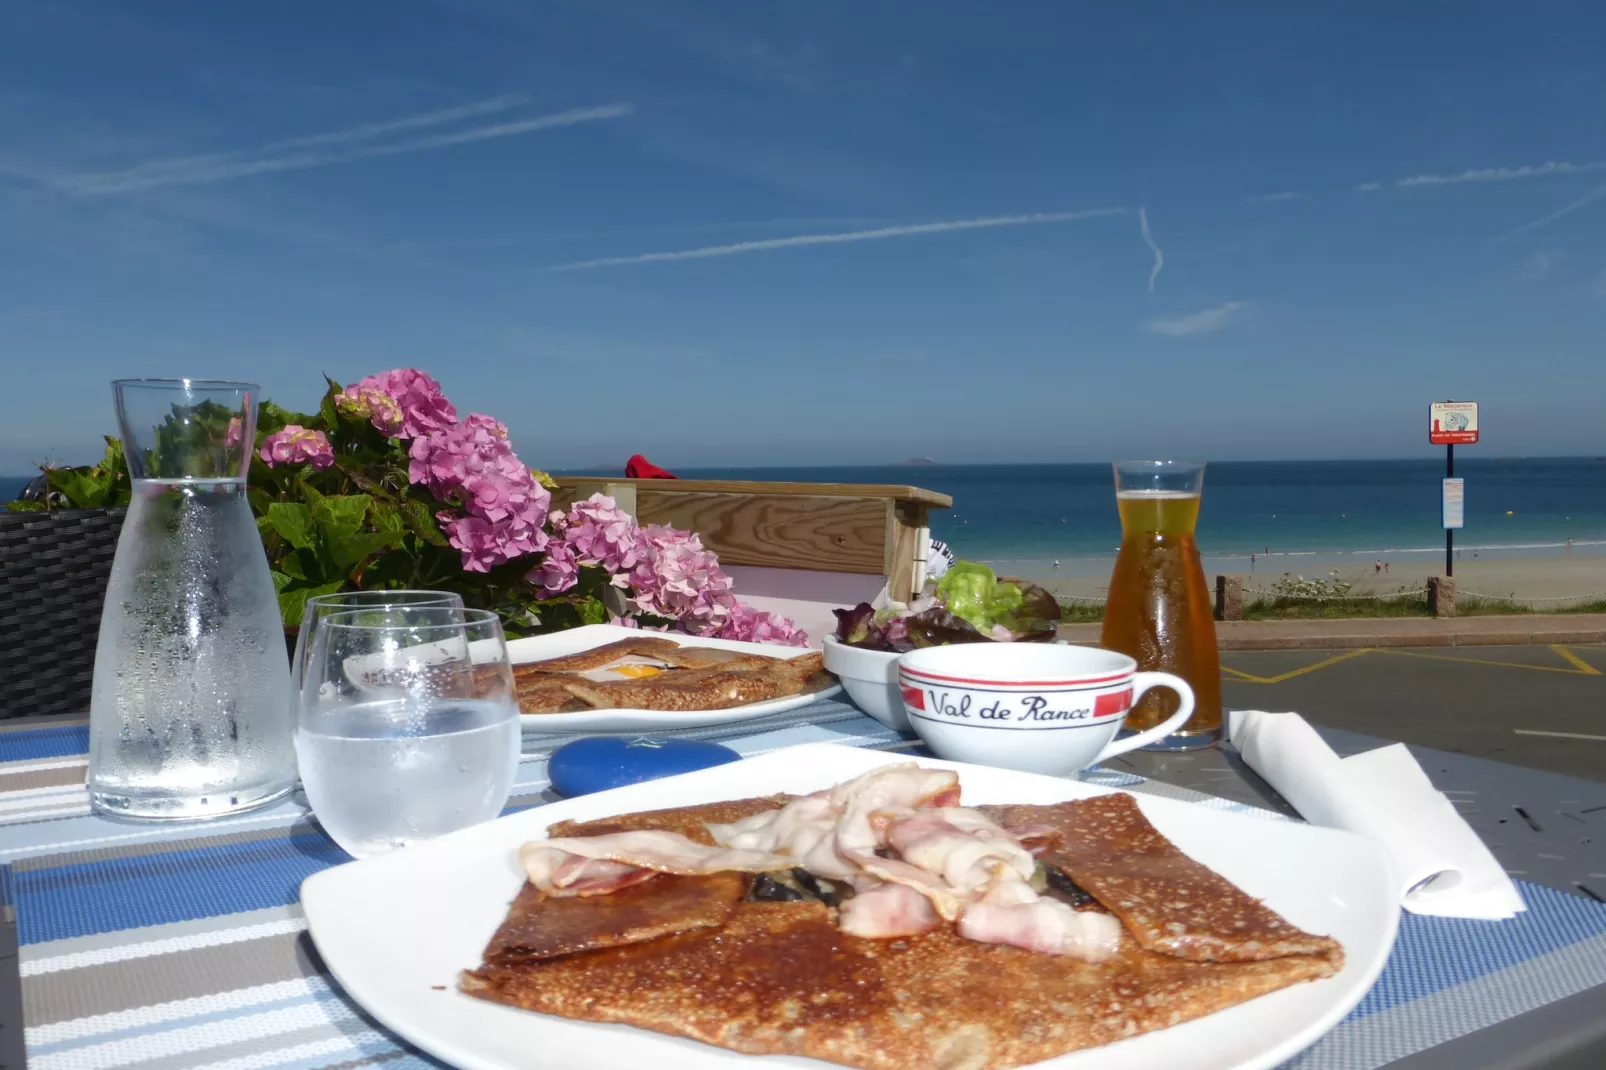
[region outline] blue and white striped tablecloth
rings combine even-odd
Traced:
[[[373,1064],[438,1066],[376,1025],[342,995],[321,967],[297,903],[299,883],[309,874],[348,860],[295,801],[201,825],[137,827],[91,816],[83,788],[85,728],[70,725],[0,729],[0,884],[18,929],[27,1049],[33,1070],[85,1070],[128,1065],[154,1070],[327,1070]],[[1367,1070],[1606,982],[1606,905],[1519,881],[1529,909],[1512,921],[1488,923],[1405,915],[1393,956],[1375,988],[1342,1025],[1287,1066],[1301,1070]],[[828,700],[763,720],[675,734],[720,740],[748,756],[806,742],[832,742],[877,749],[912,749],[912,744],[841,702]],[[549,799],[545,757],[569,737],[527,736],[512,807],[536,806]],[[1097,770],[1087,776],[1095,782],[1283,820],[1279,815],[1133,776]]]

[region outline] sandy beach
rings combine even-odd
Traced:
[[[1539,609],[1560,608],[1581,601],[1606,600],[1606,547],[1593,546],[1542,554],[1525,554],[1508,551],[1464,551],[1453,572],[1460,592],[1521,601]],[[1404,589],[1421,590],[1430,576],[1443,574],[1445,564],[1443,551],[1405,552],[1392,557],[1357,560],[1353,554],[1273,554],[1269,557],[1205,557],[1204,566],[1209,584],[1217,574],[1242,574],[1250,597],[1271,597],[1272,585],[1285,574],[1321,579],[1336,578],[1351,584],[1353,594],[1390,594]],[[1052,560],[1001,560],[988,562],[1000,573],[1020,576],[1041,584],[1061,597],[1102,599],[1115,561],[1112,556],[1063,558],[1056,569]],[[1374,560],[1388,562],[1387,572],[1374,570]]]

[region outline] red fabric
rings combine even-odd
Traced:
[[[631,456],[627,462],[625,473],[627,478],[648,479],[677,479],[675,475],[649,462],[644,456],[638,454]]]

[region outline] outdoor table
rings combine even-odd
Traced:
[[[298,885],[307,875],[347,860],[295,798],[246,814],[196,824],[131,824],[90,815],[83,784],[87,732],[82,719],[0,724],[0,876],[11,943],[0,952],[0,1064],[12,1070],[87,1070],[135,1064],[161,1070],[206,1066],[229,1069],[440,1066],[375,1024],[325,974],[298,907]],[[1379,982],[1344,1022],[1285,1067],[1307,1070],[1577,1068],[1606,1066],[1606,849],[1606,786],[1418,748],[1412,748],[1436,784],[1456,801],[1514,875],[1529,909],[1511,921],[1485,922],[1403,915],[1398,942]],[[1082,775],[1090,783],[1169,797],[1273,820],[1288,820],[1286,805],[1226,748],[1188,754],[1137,753]],[[920,754],[918,742],[892,732],[843,702],[825,699],[798,710],[750,722],[673,734],[721,741],[748,756],[813,741]],[[510,809],[551,801],[545,758],[570,737],[528,735]],[[1342,754],[1383,742],[1345,733],[1324,732]]]

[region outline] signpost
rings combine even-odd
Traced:
[[[1430,444],[1446,445],[1447,455],[1446,477],[1442,485],[1441,513],[1446,535],[1446,577],[1453,576],[1454,551],[1453,546],[1454,530],[1464,526],[1464,480],[1454,478],[1454,445],[1459,444],[1475,444],[1479,441],[1478,407],[1476,402],[1461,402],[1447,401],[1430,403]]]

